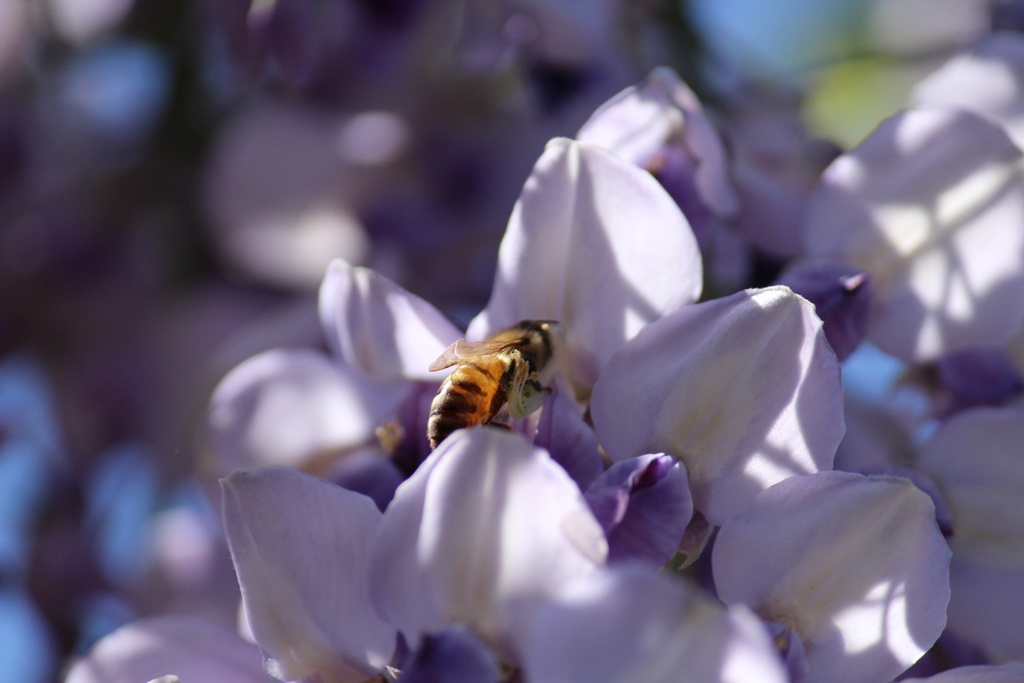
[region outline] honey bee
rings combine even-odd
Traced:
[[[432,449],[457,429],[491,422],[507,401],[509,415],[514,418],[524,417],[538,408],[542,400],[544,388],[539,382],[539,374],[551,358],[552,350],[549,328],[553,321],[525,320],[482,341],[470,342],[460,339],[447,348],[429,367],[432,372],[456,365],[455,369],[442,383],[432,403],[428,423],[428,437]]]

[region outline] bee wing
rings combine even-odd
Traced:
[[[448,347],[437,359],[430,364],[427,370],[434,371],[444,369],[465,361],[495,353],[522,345],[522,341],[518,339],[514,340],[502,339],[491,339],[475,342],[468,342],[464,339],[459,339]]]

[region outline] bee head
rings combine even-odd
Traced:
[[[522,331],[526,343],[521,352],[530,364],[533,372],[540,372],[552,357],[552,343],[550,331],[550,327],[557,324],[557,321],[549,320],[523,320],[515,327]]]

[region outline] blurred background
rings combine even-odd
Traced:
[[[520,188],[548,138],[573,135],[598,105],[660,65],[672,66],[704,102],[725,140],[741,191],[776,199],[767,214],[791,222],[822,167],[906,102],[907,91],[959,49],[997,29],[1015,31],[1024,25],[1022,4],[989,0],[527,0],[0,0],[0,657],[7,681],[58,681],[66,662],[108,631],[137,616],[170,611],[202,613],[230,624],[236,620],[237,589],[207,490],[211,484],[203,426],[209,394],[225,372],[254,353],[277,346],[322,346],[315,295],[326,266],[335,257],[375,268],[464,324],[484,305],[490,290],[497,247]],[[736,221],[750,245],[713,286],[719,291],[771,281],[788,255],[785,248],[743,232],[743,212]]]

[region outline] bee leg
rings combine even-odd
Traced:
[[[505,423],[501,422],[492,421],[486,423],[487,426],[491,426],[504,429],[510,431],[515,431],[513,427]]]

